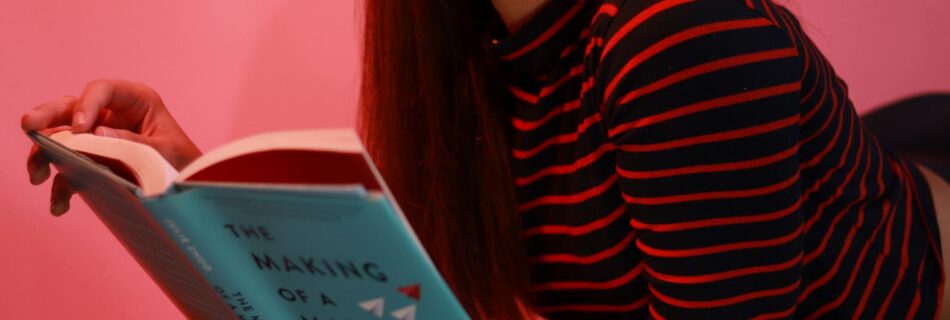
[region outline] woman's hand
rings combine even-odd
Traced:
[[[89,83],[80,98],[69,96],[39,105],[22,117],[21,126],[25,131],[35,130],[50,134],[57,131],[70,130],[76,133],[91,132],[99,136],[116,137],[150,145],[157,150],[173,166],[180,169],[200,155],[200,151],[180,127],[165,107],[159,95],[151,88],[143,84],[121,80],[98,80]],[[59,216],[69,210],[69,200],[74,192],[63,177],[58,174],[53,181],[50,210],[53,215]],[[37,185],[47,180],[50,175],[49,162],[34,145],[28,157],[27,167],[31,183]]]

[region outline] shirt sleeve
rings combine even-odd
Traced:
[[[630,221],[637,235],[636,245],[642,253],[650,296],[649,311],[654,318],[783,318],[793,316],[801,281],[803,225],[798,150],[800,108],[799,101],[801,62],[786,33],[761,14],[742,5],[740,1],[682,1],[666,8],[640,10],[626,15],[622,9],[605,34],[597,80],[604,89],[598,93],[608,135],[616,149],[616,168]]]

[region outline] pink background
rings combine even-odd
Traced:
[[[30,145],[18,127],[19,115],[37,104],[69,94],[78,95],[87,81],[101,77],[134,79],[156,87],[187,132],[205,150],[249,133],[280,129],[353,125],[358,87],[359,6],[352,2],[331,0],[311,1],[270,0],[266,1],[191,0],[125,1],[0,0],[0,151],[0,216],[0,310],[5,318],[129,318],[166,319],[182,316],[80,201],[73,201],[73,210],[61,219],[47,215],[49,185],[30,187],[23,164]],[[801,14],[807,29],[851,87],[852,99],[861,111],[916,92],[950,89],[950,2],[943,0],[921,0],[906,2],[875,0],[794,0],[793,9]]]

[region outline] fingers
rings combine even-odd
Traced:
[[[73,188],[67,182],[63,175],[57,174],[54,179],[51,193],[50,212],[55,216],[60,216],[68,211],[70,206],[69,202],[71,197],[75,192]]]
[[[36,107],[31,111],[25,114],[21,118],[21,126],[24,131],[36,130],[40,130],[51,127],[65,125],[70,125],[72,121],[72,111],[77,100],[77,98],[71,96],[67,96],[53,101],[42,104]]]
[[[147,105],[144,101],[154,95],[153,91],[145,85],[123,80],[98,80],[90,83],[76,104],[71,123],[73,132],[88,132],[93,128],[96,119],[102,110],[108,109],[126,114],[137,115],[139,119],[145,114]]]
[[[121,129],[112,128],[103,126],[98,126],[95,130],[94,134],[99,136],[122,139],[140,143],[147,144],[147,138],[144,136],[127,130]]]
[[[31,184],[38,185],[47,180],[50,174],[49,162],[47,158],[43,156],[38,147],[34,145],[31,150],[27,162],[27,169]]]
[[[156,93],[149,87],[139,83],[122,80],[97,80],[88,84],[81,97],[65,97],[38,106],[31,111],[23,115],[21,119],[21,126],[24,131],[45,129],[50,127],[66,125],[71,126],[72,132],[89,132],[96,124],[97,120],[106,114],[106,110],[117,111],[126,122],[133,128],[143,118],[151,102],[160,101]]]
[[[31,184],[38,185],[49,179],[50,173],[49,160],[41,153],[39,148],[34,145],[31,149],[27,159],[27,169]],[[60,127],[48,128],[40,131],[47,136],[60,131],[64,131],[70,128],[66,126],[58,126]]]

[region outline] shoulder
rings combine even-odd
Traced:
[[[670,21],[695,19],[708,20],[723,19],[743,17],[758,17],[770,20],[774,25],[779,26],[784,23],[778,13],[787,10],[769,0],[606,0],[597,4],[598,8],[598,18],[606,18],[602,21],[594,21],[613,25],[613,30],[618,29],[617,22],[628,22],[632,20],[649,21]]]
[[[784,29],[785,21],[781,15],[775,13],[779,8],[767,0],[609,0],[601,3],[590,28],[593,35],[602,39],[605,54],[609,54],[617,46],[637,47],[654,43],[673,35],[678,35],[692,39],[722,31],[758,29],[771,34],[775,40],[785,41],[788,34],[773,32]]]
[[[759,52],[782,50],[794,56],[789,34],[784,31],[782,17],[776,14],[774,5],[769,0],[608,0],[601,4],[592,22],[591,32],[594,49],[588,58],[596,61],[598,81],[607,92],[600,92],[608,99],[618,79],[627,76],[625,82],[651,82],[660,77],[689,67]],[[795,73],[794,66],[788,70]]]

